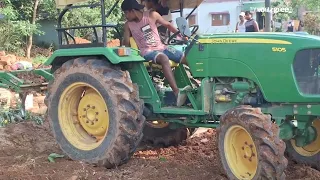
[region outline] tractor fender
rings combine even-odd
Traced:
[[[106,47],[97,47],[95,48],[82,48],[62,49],[56,50],[51,56],[44,64],[45,65],[61,65],[65,62],[71,59],[77,58],[78,57],[93,56],[97,56],[104,57],[109,60],[111,64],[117,64],[125,62],[140,62],[145,60],[144,58],[140,56],[138,51],[134,49],[131,49],[131,54],[127,56],[118,56],[116,52],[119,47],[108,48]]]

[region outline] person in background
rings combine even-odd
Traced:
[[[156,11],[158,13],[163,17],[168,16],[169,14],[169,8],[167,7],[163,7],[159,2],[159,0],[142,0],[144,4],[147,9],[148,10],[152,11]],[[168,43],[165,41],[169,38],[168,35],[168,29],[164,26],[160,24],[157,24],[158,30],[161,40],[161,42],[165,44]]]
[[[294,21],[292,20],[290,20],[287,25],[287,32],[293,32],[294,30]]]
[[[304,24],[303,20],[300,19],[299,22],[298,31],[303,31]]]
[[[245,17],[246,21],[245,24],[246,32],[259,32],[259,28],[258,24],[252,17],[252,13],[250,11],[246,11],[245,13]]]
[[[245,14],[246,13],[242,12],[239,14],[239,18],[240,20],[241,21],[237,22],[236,26],[236,30],[234,31],[239,32],[246,32],[245,21]]]

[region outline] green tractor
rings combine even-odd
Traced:
[[[82,0],[75,0],[70,3],[57,5],[66,5],[60,14],[57,28],[60,46],[44,65],[52,65],[51,71],[52,76],[42,70],[36,71],[50,80],[46,102],[48,109],[47,116],[50,122],[57,142],[65,153],[72,159],[110,168],[126,163],[136,150],[142,140],[157,145],[170,146],[180,144],[198,127],[217,128],[219,155],[226,174],[230,179],[285,179],[285,172],[288,162],[285,156],[285,152],[295,161],[320,169],[320,99],[320,79],[319,75],[320,49],[320,38],[315,36],[283,33],[246,33],[198,35],[198,26],[188,27],[186,19],[182,17],[184,8],[196,8],[202,1],[183,0],[177,1],[169,0],[169,6],[172,11],[180,11],[181,17],[177,18],[178,30],[189,38],[189,42],[181,42],[175,39],[176,33],[170,36],[168,43],[175,48],[183,49],[187,56],[189,67],[171,63],[179,89],[191,84],[193,89],[185,92],[188,97],[184,107],[174,107],[173,94],[162,74],[159,66],[146,63],[132,41],[131,47],[107,47],[106,33],[108,29],[113,28],[119,31],[116,25],[107,23],[106,19],[111,13],[119,1],[107,12],[103,0],[98,4],[78,5],[71,5]],[[66,12],[85,7],[101,8],[102,25],[75,27],[62,27],[61,21]],[[75,40],[68,30],[88,28],[94,29],[96,40],[89,44],[70,44],[69,40]],[[97,37],[96,28],[102,28],[102,41]]]

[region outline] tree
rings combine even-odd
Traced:
[[[273,19],[274,21],[281,20],[286,20],[290,17],[290,13],[286,12],[278,12],[273,14]],[[279,0],[271,2],[271,4],[272,8],[280,8],[287,7],[287,5],[285,1],[286,0]]]
[[[313,34],[317,34],[319,33],[320,23],[320,17],[319,13],[320,1],[318,0],[292,0],[291,5],[293,8],[297,9],[300,7],[304,7],[310,11],[312,11],[306,15],[304,15],[304,26],[308,33]]]
[[[33,35],[39,35],[43,33],[39,30],[40,26],[38,23],[39,20],[57,20],[58,16],[58,12],[55,4],[55,0],[2,0],[1,2],[5,4],[5,8],[0,8],[0,14],[6,15],[5,20],[0,21],[0,33],[5,34],[3,33],[11,34],[5,37],[0,37],[0,49],[4,49],[12,51],[16,51],[23,46],[27,48],[25,54],[29,59],[32,45]],[[83,8],[81,9],[74,9],[72,10],[64,16],[63,23],[65,27],[77,26],[94,25],[101,24],[101,8]],[[112,23],[119,23],[123,18],[123,14],[119,3],[107,19],[107,22]],[[75,33],[76,36],[82,37],[93,31],[91,29],[83,29]],[[106,12],[112,7],[116,0],[105,1]],[[115,37],[114,30],[106,34],[110,37]],[[93,0],[87,3],[93,3],[100,2],[99,0]]]
[[[292,0],[292,4],[296,6],[300,6],[302,5],[306,7],[310,10],[312,10],[310,11],[317,10],[315,11],[319,10],[320,5],[320,1],[318,0]]]
[[[37,11],[39,4],[39,0],[34,0],[33,9],[31,23],[33,25],[35,25],[37,16]],[[29,34],[28,39],[26,51],[26,54],[27,58],[30,58],[31,50],[33,42],[33,35],[34,34],[30,35]]]
[[[41,33],[36,29],[38,29],[37,24],[31,24],[29,20],[24,20],[26,19],[21,18],[22,14],[14,7],[10,0],[6,0],[4,3],[3,8],[0,9],[0,14],[3,14],[4,18],[1,20],[0,25],[0,31],[1,35],[0,42],[0,48],[7,51],[13,51],[18,52],[21,47],[21,46],[25,44],[23,41],[23,37],[24,38],[31,35],[37,33],[37,34]]]
[[[308,13],[309,14],[305,15],[304,20],[304,24],[306,29],[308,33],[312,34],[319,35],[320,25],[320,18],[318,14]]]
[[[54,14],[52,10],[53,8],[54,0],[5,0],[4,4],[4,8],[0,9],[0,13],[4,14],[6,17],[5,26],[17,29],[15,31],[20,33],[21,41],[23,41],[26,37],[27,41],[20,44],[21,45],[26,45],[26,50],[25,55],[30,58],[33,36],[35,34],[40,34],[44,33],[39,30],[40,25],[36,22],[43,17],[38,16],[38,12],[45,11],[49,12]],[[39,11],[39,7],[42,7],[41,11]],[[12,48],[8,48],[6,49],[13,50]],[[11,42],[15,45],[17,43]],[[11,45],[6,45],[9,46]]]

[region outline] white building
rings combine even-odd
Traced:
[[[264,0],[255,1],[251,0],[208,0],[204,0],[196,10],[192,14],[189,18],[189,25],[196,24],[200,26],[198,32],[202,34],[215,33],[235,32],[236,23],[239,21],[239,16],[240,12],[249,11],[253,9],[251,8],[256,8],[265,7],[265,3]],[[253,17],[258,23],[261,30],[263,27],[263,20],[262,13],[253,13]],[[185,18],[193,9],[184,9],[183,14]],[[172,13],[173,20],[180,16],[180,13]]]

